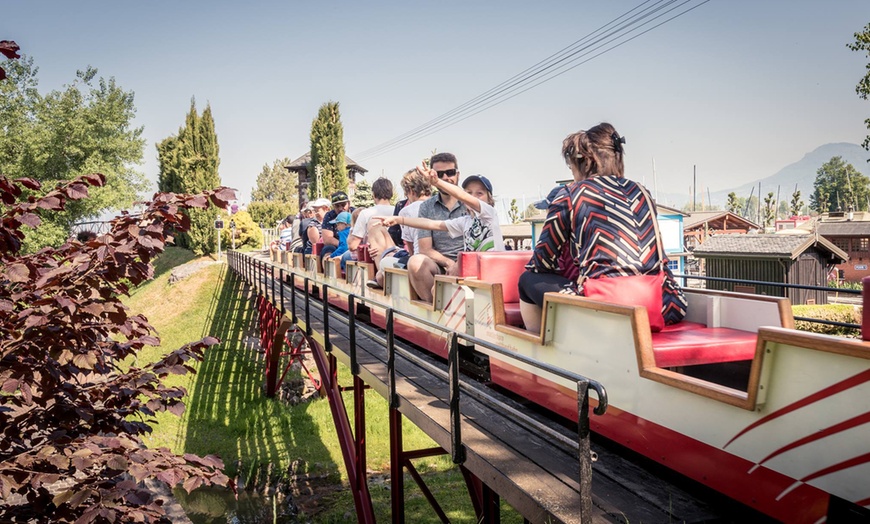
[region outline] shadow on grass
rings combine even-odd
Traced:
[[[267,467],[271,467],[271,476],[284,475],[292,464],[294,474],[306,474],[313,467],[320,472],[336,473],[338,469],[321,439],[317,425],[303,406],[290,407],[264,396],[264,363],[258,344],[255,298],[236,274],[225,268],[214,292],[209,322],[205,322],[205,333],[221,338],[222,343],[209,349],[199,367],[187,404],[184,444],[185,453],[218,454],[224,461],[227,473],[233,475],[240,473],[245,480]]]

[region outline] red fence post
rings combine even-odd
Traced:
[[[866,341],[870,340],[870,311],[867,306],[870,302],[870,280],[870,276],[862,277],[862,340]]]

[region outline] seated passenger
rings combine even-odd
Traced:
[[[338,239],[338,245],[329,258],[336,258],[340,259],[348,250],[348,238],[352,220],[352,216],[350,212],[344,211],[337,215],[335,219],[330,221],[330,225],[334,226],[336,238]],[[344,269],[344,264],[342,264],[342,269]]]
[[[625,141],[610,124],[602,123],[588,130],[569,135],[563,142],[562,155],[576,182],[565,187],[549,206],[547,219],[526,272],[520,277],[519,286],[521,314],[527,331],[539,332],[542,316],[543,294],[552,291],[582,295],[583,289],[577,285],[585,278],[604,278],[657,273],[662,266],[667,274],[662,292],[662,312],[666,324],[678,323],[685,316],[687,301],[663,261],[658,256],[658,240],[653,222],[656,216],[655,206],[636,182],[624,178],[623,147]],[[579,266],[580,276],[576,281],[560,275],[557,262],[565,242],[570,242],[573,255]]]
[[[320,198],[311,203],[314,214],[306,225],[303,248],[303,253],[307,255],[313,253],[313,246],[321,240],[321,233],[322,223],[327,212],[330,206],[330,201],[324,198]]]
[[[400,225],[400,241],[397,246],[391,229],[384,226],[379,218],[370,222],[368,233],[368,251],[375,263],[378,270],[374,279],[368,281],[367,286],[374,288],[379,288],[383,286],[383,270],[387,267],[406,269],[408,258],[419,251],[417,229]],[[417,217],[421,204],[431,196],[431,187],[426,176],[420,173],[415,169],[411,169],[404,174],[400,183],[407,203],[398,212],[399,217]]]
[[[419,300],[431,303],[433,298],[432,292],[436,275],[453,272],[457,257],[463,246],[463,239],[453,238],[445,231],[417,230],[419,251],[409,258],[407,266],[409,282]],[[468,214],[465,205],[455,197],[445,192],[439,192],[422,203],[417,216],[437,220],[446,220]],[[456,156],[446,152],[434,154],[430,159],[431,167],[446,183],[458,185],[460,176]],[[428,174],[428,170],[423,171]]]
[[[348,250],[344,255],[342,261],[342,267],[344,267],[347,261],[356,255],[359,245],[367,242],[367,237],[368,227],[372,217],[378,215],[387,215],[392,213],[394,207],[390,202],[393,196],[393,185],[391,181],[384,177],[379,177],[372,185],[372,196],[376,205],[361,210],[357,209],[354,213],[359,212],[359,216],[354,222],[348,238]]]

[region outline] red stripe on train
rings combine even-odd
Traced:
[[[723,446],[726,448],[738,438],[749,431],[772,420],[813,403],[854,387],[870,380],[870,369],[865,371],[819,391],[782,408],[762,418],[743,429]]]
[[[801,484],[785,499],[777,502],[776,497],[795,484],[795,479],[762,466],[751,474],[747,473],[754,463],[622,410],[610,404],[605,415],[589,417],[592,430],[661,464],[772,517],[790,523],[813,523],[826,516],[829,499],[828,493],[807,484]],[[578,416],[576,392],[501,361],[490,359],[490,367],[493,382],[559,414],[576,421]]]

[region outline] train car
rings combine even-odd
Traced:
[[[608,388],[609,408],[604,416],[592,418],[592,430],[746,505],[782,521],[818,523],[848,515],[866,518],[870,511],[870,343],[797,331],[787,299],[735,293],[686,289],[689,307],[685,321],[652,334],[645,309],[594,301],[581,297],[549,294],[545,301],[541,334],[524,330],[519,319],[516,284],[530,253],[462,253],[460,277],[437,277],[434,303],[423,303],[414,296],[405,270],[387,270],[384,290],[371,290],[360,284],[374,276],[371,263],[350,262],[345,276],[337,266],[320,272],[315,257],[293,259],[288,270],[331,287],[370,297],[402,313],[444,325],[543,362],[596,379]],[[576,419],[577,396],[571,385],[480,348],[488,357],[492,382],[562,416]],[[403,315],[397,317],[396,334],[443,357],[446,353],[446,337]],[[371,321],[383,326],[384,311],[372,307]],[[338,297],[329,301],[347,308]]]

